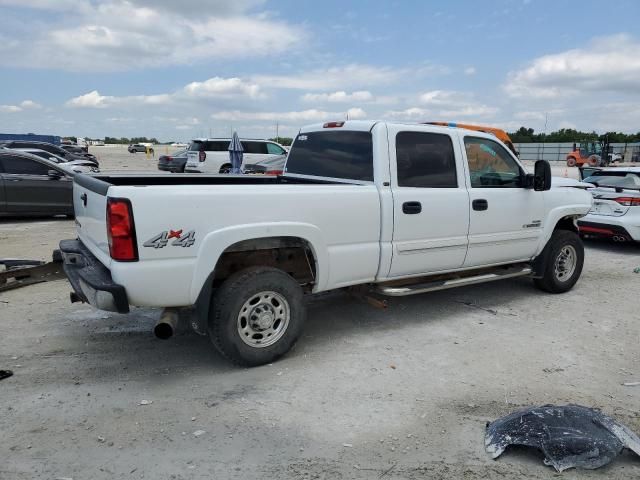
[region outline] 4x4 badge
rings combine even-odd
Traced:
[[[169,240],[174,239],[170,244],[171,246],[190,247],[195,244],[195,231],[192,230],[183,235],[183,229],[171,230],[161,232],[145,242],[144,241],[143,247],[163,248],[169,244]]]

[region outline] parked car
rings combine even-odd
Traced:
[[[166,336],[179,317],[173,307],[194,306],[193,328],[209,336],[215,346],[226,358],[245,366],[269,363],[286,353],[301,334],[305,318],[304,295],[359,285],[383,295],[400,296],[507,278],[530,277],[542,290],[560,294],[573,288],[581,273],[585,253],[574,222],[590,210],[592,198],[583,188],[553,187],[549,162],[537,161],[534,174],[528,174],[515,155],[493,135],[482,132],[428,125],[359,121],[345,121],[303,127],[292,145],[283,176],[172,176],[123,174],[76,176],[74,194],[78,239],[60,242],[65,271],[74,290],[72,300],[88,302],[98,308],[126,313],[131,305],[167,307],[157,329]]]
[[[158,169],[160,170],[181,173],[185,171],[185,166],[187,159],[187,150],[183,149],[171,154],[161,155],[158,160]]]
[[[154,154],[154,150],[153,147],[141,144],[132,144],[128,146],[128,152],[131,153],[136,153],[141,152],[146,153],[148,149],[149,154]]]
[[[610,238],[619,242],[631,241],[640,242],[640,167],[612,167],[599,169],[595,168],[589,169],[587,175],[582,181],[595,187],[588,190],[593,196],[593,206],[587,215],[579,220],[578,224],[580,232],[585,235]]]
[[[252,164],[245,164],[243,168],[246,174],[282,175],[283,173],[286,160],[286,155],[280,155]]]
[[[73,216],[74,212],[72,198],[73,180],[73,173],[64,170],[56,163],[25,152],[6,149],[1,149],[0,154],[0,216],[35,216],[62,215]]]
[[[88,147],[83,147],[76,145],[61,145],[61,147],[65,150],[74,154],[81,155],[94,161],[97,161],[97,158],[92,154],[88,153]]]
[[[14,140],[4,141],[0,142],[0,146],[3,146],[7,148],[18,149],[22,148],[43,150],[56,155],[69,161],[76,160],[88,160],[98,166],[98,161],[94,156],[88,157],[84,154],[78,154],[66,151],[65,149],[60,146],[49,143],[32,141]]]
[[[185,172],[204,173],[229,173],[231,170],[228,147],[231,140],[230,138],[223,138],[213,139],[206,138],[202,139],[194,139],[191,143],[187,153],[187,160]],[[286,155],[286,151],[283,146],[271,141],[265,140],[253,140],[245,139],[241,141],[243,149],[243,166],[246,164],[252,164],[278,156]]]
[[[21,148],[19,149],[12,149],[12,150],[31,154],[50,161],[58,165],[58,167],[68,172],[77,173],[95,173],[99,172],[99,168],[94,165],[96,164],[88,160],[78,160],[68,161],[65,159],[56,155],[40,149],[33,149]]]

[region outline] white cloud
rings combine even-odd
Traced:
[[[344,91],[338,91],[331,93],[322,93],[318,94],[308,93],[302,96],[301,99],[306,102],[321,102],[340,103],[363,102],[368,102],[374,99],[373,95],[368,91],[355,91],[351,93],[348,93]]]
[[[14,105],[0,105],[0,112],[9,113],[16,113],[22,111],[22,108],[18,106]]]
[[[434,90],[421,94],[418,101],[432,109],[427,113],[452,121],[460,118],[477,117],[490,117],[496,114],[500,110],[496,107],[483,104],[476,101],[473,94],[466,92],[439,90]],[[421,109],[409,109],[416,115],[425,115],[428,111]]]
[[[92,91],[87,93],[73,98],[66,102],[66,105],[71,107],[86,108],[106,108],[116,98],[112,96],[105,96],[101,95],[96,89]]]
[[[504,86],[506,93],[512,97],[552,99],[575,95],[586,92],[612,92],[626,94],[640,94],[640,42],[625,33],[596,39],[586,48],[570,50],[556,54],[547,55],[534,59],[527,67],[510,73]]]
[[[472,66],[471,66],[464,69],[464,74],[468,76],[471,76],[476,74],[477,72],[476,68]]]
[[[214,77],[202,82],[193,82],[185,86],[183,90],[186,95],[194,97],[215,97],[235,95],[244,96],[251,98],[257,98],[262,96],[261,90],[259,85],[245,81],[239,78],[228,78]]]
[[[59,8],[69,12],[64,24],[58,24],[54,15],[48,23],[26,23],[20,37],[0,44],[0,52],[5,66],[59,69],[84,72],[90,64],[92,71],[115,71],[174,65],[184,65],[203,60],[238,58],[250,58],[276,55],[302,44],[305,34],[301,29],[264,14],[246,14],[244,10],[261,3],[256,1],[226,2],[218,0],[212,5],[205,1],[169,2],[136,1],[112,0],[97,4],[89,2],[65,0]],[[43,1],[28,0],[24,7],[56,9]],[[198,13],[182,7],[186,4],[201,7]],[[22,2],[0,0],[15,5]],[[216,5],[226,14],[218,13]],[[170,14],[165,9],[173,10]]]
[[[97,90],[72,98],[66,102],[66,106],[80,108],[93,108],[122,107],[142,105],[166,105],[177,101],[211,99],[237,99],[242,97],[251,99],[264,98],[258,85],[250,83],[238,78],[228,78],[214,77],[202,82],[192,82],[176,92],[148,95],[114,96],[101,95]]]
[[[385,117],[393,120],[408,121],[429,121],[428,117],[434,113],[430,110],[418,107],[412,107],[404,110],[396,111],[388,111],[385,115]]]
[[[216,120],[231,121],[252,121],[291,122],[295,123],[304,122],[319,121],[338,120],[345,119],[348,113],[350,119],[359,119],[366,118],[366,112],[359,108],[351,108],[344,112],[331,112],[315,109],[311,109],[300,111],[278,112],[245,112],[236,110],[234,111],[224,111],[213,113],[210,117]]]
[[[23,109],[40,109],[42,106],[34,101],[30,100],[25,100],[20,103],[20,107]]]
[[[320,69],[289,75],[256,75],[251,79],[261,85],[276,88],[326,91],[343,88],[390,84],[399,79],[408,72],[408,69],[401,69],[383,66],[376,66],[356,64]]]

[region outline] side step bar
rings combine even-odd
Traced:
[[[388,296],[405,296],[435,291],[447,289],[456,287],[488,282],[510,278],[530,275],[533,269],[529,266],[519,266],[515,267],[497,269],[491,272],[483,271],[483,273],[471,276],[435,280],[428,282],[399,285],[387,285],[381,284],[377,286],[376,291],[377,293]]]

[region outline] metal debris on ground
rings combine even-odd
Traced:
[[[10,377],[13,376],[13,372],[10,370],[0,370],[0,380],[2,380]]]
[[[553,466],[559,472],[571,468],[595,469],[609,463],[626,448],[640,455],[640,438],[629,429],[596,409],[575,405],[558,406],[547,405],[540,407],[533,407],[510,414],[493,422],[487,423],[485,435],[485,450],[495,459],[501,455],[509,445],[517,445],[537,448],[545,454],[544,464]]]
[[[144,406],[153,404],[153,402],[152,400],[148,400],[144,399],[139,402],[140,407],[141,406]]]
[[[622,384],[625,386],[640,386],[640,381],[636,382],[626,382]]]
[[[0,292],[38,283],[64,278],[62,263],[57,261],[47,262],[36,260],[10,259],[0,259],[0,265],[4,265],[4,269],[0,271]]]

